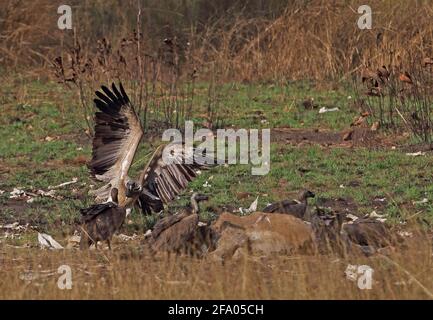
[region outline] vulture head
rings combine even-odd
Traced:
[[[126,196],[131,198],[140,194],[142,190],[142,188],[140,184],[135,181],[128,181],[126,184]]]
[[[161,201],[160,198],[151,193],[150,191],[145,188],[142,187],[141,184],[136,181],[128,181],[125,186],[126,190],[125,195],[129,198],[133,198],[139,196],[144,196],[148,198],[149,200],[154,201]]]
[[[199,208],[199,202],[208,200],[208,196],[203,194],[195,193],[193,193],[191,197],[191,206],[193,211],[192,212],[196,214],[198,214],[200,209]]]
[[[311,191],[307,190],[304,190],[300,192],[299,196],[299,200],[305,200],[309,198],[314,198],[316,194]]]

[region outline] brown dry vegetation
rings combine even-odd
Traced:
[[[229,260],[222,264],[207,259],[201,260],[184,257],[164,256],[150,256],[137,240],[127,243],[114,243],[114,251],[99,251],[81,252],[77,250],[43,251],[34,248],[22,249],[3,247],[0,252],[0,299],[185,299],[420,299],[433,298],[433,283],[430,273],[432,266],[432,247],[431,240],[421,233],[414,233],[414,237],[408,240],[406,249],[368,258],[354,255],[343,258],[334,255],[306,256],[299,255],[280,257],[240,257],[236,260]],[[372,290],[359,290],[355,282],[346,279],[345,272],[348,265],[368,265],[374,269]],[[67,265],[72,268],[72,290],[60,290],[57,286],[57,281],[60,275],[56,271],[60,265]]]
[[[141,1],[143,44],[151,55],[165,37],[176,37],[182,41],[191,43],[192,56],[202,73],[216,72],[211,66],[216,66],[224,79],[256,81],[298,79],[328,79],[332,77],[349,76],[354,73],[363,65],[377,66],[395,64],[403,66],[410,61],[419,60],[432,54],[432,26],[433,4],[428,1],[382,1],[372,3],[373,19],[373,29],[360,32],[356,23],[359,16],[356,9],[364,3],[360,1],[334,1],[313,0],[309,1],[292,1],[286,5],[281,1],[262,2],[258,1],[237,2],[235,6],[226,1],[214,6],[205,1],[192,1],[181,4],[170,1]],[[30,64],[34,66],[48,66],[52,58],[58,55],[63,46],[72,43],[73,31],[62,32],[56,28],[58,1],[39,0],[34,2],[11,0],[0,3],[0,62],[19,69]],[[84,39],[83,48],[97,40],[105,36],[113,43],[119,43],[125,35],[137,27],[137,1],[112,1],[106,2],[72,1],[75,27],[79,36]],[[39,72],[38,76],[44,76],[47,72]]]

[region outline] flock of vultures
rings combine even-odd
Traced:
[[[229,212],[221,212],[213,223],[200,221],[200,202],[207,200],[208,196],[197,193],[192,194],[189,205],[175,213],[160,218],[146,238],[146,242],[154,252],[169,252],[199,256],[210,255],[219,259],[229,258],[243,253],[252,254],[308,254],[336,252],[342,254],[357,252],[369,255],[387,247],[392,247],[402,240],[397,234],[393,234],[383,222],[373,217],[359,217],[343,212],[335,212],[318,207],[312,208],[308,205],[308,198],[316,197],[312,191],[301,190],[297,199],[284,200],[267,206],[263,210],[240,216]],[[135,154],[143,135],[142,125],[122,85],[117,88],[113,82],[111,89],[104,86],[96,94],[95,104],[98,110],[95,114],[95,133],[93,144],[92,158],[88,166],[92,177],[105,183],[101,188],[91,191],[95,198],[96,204],[81,210],[82,221],[80,246],[83,250],[106,240],[111,250],[110,240],[122,225],[134,205],[145,214],[157,213],[164,210],[164,206],[172,201],[185,190],[189,182],[197,176],[199,170],[207,169],[211,166],[190,161],[193,154],[185,151],[182,144],[170,151],[175,160],[169,163],[164,162],[164,145],[158,147],[136,180],[127,176]]]

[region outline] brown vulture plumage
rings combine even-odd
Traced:
[[[284,200],[270,204],[263,209],[263,212],[270,213],[282,213],[292,215],[303,220],[306,213],[308,205],[307,199],[315,197],[315,194],[313,192],[306,190],[302,190],[299,194],[297,200]]]
[[[210,248],[213,244],[215,236],[207,226],[199,226],[199,202],[207,200],[207,196],[195,193],[191,197],[191,204],[175,215],[168,216],[158,221],[152,230],[150,242],[152,249],[156,251],[164,251],[197,255],[201,255]]]
[[[163,156],[165,145],[159,146],[141,173],[139,179],[135,181],[130,179],[127,175],[130,168],[143,134],[142,125],[121,83],[118,90],[113,82],[111,90],[103,85],[96,93],[95,105],[100,110],[95,113],[95,136],[93,142],[92,159],[89,164],[90,171],[93,177],[105,183],[104,186],[91,192],[96,196],[96,202],[106,201],[112,188],[117,188],[119,192],[119,206],[126,207],[137,203],[144,213],[158,212],[163,209],[163,205],[167,204],[178,196],[197,175],[197,170],[208,168],[209,164],[199,164],[194,161],[193,155],[197,150],[185,150],[183,144],[171,145],[169,152],[176,161],[169,163],[164,162]],[[207,163],[214,159],[206,158]]]
[[[82,217],[82,231],[80,243],[80,249],[86,249],[93,243],[97,248],[97,241],[107,241],[109,247],[111,250],[111,239],[114,233],[120,228],[124,221],[126,216],[126,208],[118,206],[118,192],[117,188],[111,188],[111,197],[110,201],[100,204],[95,204],[87,208],[80,210]]]

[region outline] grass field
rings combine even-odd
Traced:
[[[0,213],[0,226],[17,223],[24,228],[12,233],[4,228],[0,230],[0,275],[8,280],[0,283],[0,298],[218,298],[425,298],[433,287],[433,279],[429,273],[432,266],[431,241],[426,238],[416,245],[418,252],[409,250],[394,257],[403,268],[397,268],[385,258],[358,258],[354,261],[331,257],[290,257],[269,261],[245,259],[243,263],[222,267],[203,261],[168,258],[149,258],[141,247],[140,237],[127,243],[116,240],[118,250],[82,253],[74,249],[55,252],[38,250],[37,231],[48,233],[64,246],[77,228],[79,220],[79,209],[93,202],[87,191],[97,184],[90,179],[86,165],[91,153],[91,142],[84,133],[85,122],[73,94],[53,82],[26,81],[14,76],[3,76],[0,97],[2,116],[0,120]],[[214,208],[226,205],[247,207],[258,195],[260,208],[273,201],[293,197],[303,187],[315,192],[317,196],[312,203],[336,209],[346,209],[357,216],[374,212],[385,215],[389,224],[399,226],[403,221],[416,223],[424,231],[433,223],[432,172],[433,159],[430,153],[417,157],[407,155],[408,149],[402,145],[409,138],[380,130],[372,142],[359,144],[345,143],[339,138],[359,112],[350,89],[331,90],[308,82],[294,82],[284,86],[268,85],[226,84],[222,103],[222,120],[226,127],[245,128],[271,128],[271,170],[267,176],[251,176],[249,165],[234,165],[217,167],[200,175],[180,199],[173,204],[173,209],[186,203],[191,190],[212,194],[202,219],[215,219]],[[378,276],[376,289],[361,291],[343,276],[348,263],[373,265]],[[127,235],[142,235],[155,221],[135,211],[120,232]],[[56,268],[62,264],[72,265],[77,276],[73,290],[63,292],[56,287]],[[55,196],[36,196],[30,203],[24,198],[10,199],[14,187],[35,194],[75,178],[78,182],[56,189]],[[132,171],[138,172],[160,138],[153,136],[142,143]],[[198,85],[193,117],[199,126],[205,107],[206,91],[204,83],[202,91]],[[307,111],[301,102],[312,97],[318,107]],[[339,111],[318,114],[320,107],[338,107]],[[413,275],[422,285],[411,279],[402,269]],[[21,275],[30,273],[29,280]],[[229,286],[236,282],[234,290]]]

